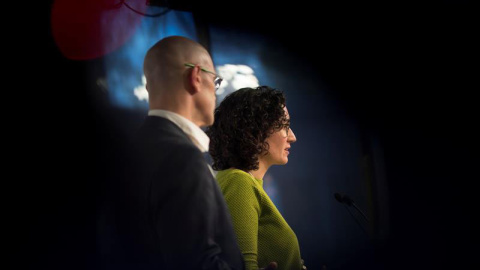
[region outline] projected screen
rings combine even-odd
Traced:
[[[110,102],[115,106],[126,109],[139,110],[146,110],[148,106],[148,94],[145,88],[145,79],[143,75],[143,62],[146,51],[155,43],[166,36],[179,35],[198,40],[192,13],[172,10],[160,17],[144,17],[133,36],[120,48],[104,57],[106,77],[99,79],[99,84],[109,92]],[[230,37],[226,38],[225,33],[214,28],[210,28],[211,44],[211,54],[216,67],[216,72],[225,79],[217,92],[217,105],[228,94],[243,87],[256,87],[263,81],[268,81],[264,68],[257,55],[256,42],[251,42],[248,47],[241,46]]]

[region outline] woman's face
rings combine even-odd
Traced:
[[[285,128],[275,132],[269,136],[266,140],[269,146],[268,154],[260,157],[268,166],[275,165],[285,165],[288,161],[289,150],[291,146],[296,140],[295,135],[289,126]],[[284,107],[285,114],[287,119],[291,119],[290,118],[288,111],[286,107]]]

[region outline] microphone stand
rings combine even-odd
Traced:
[[[343,201],[349,206],[353,206],[363,217],[368,223],[369,221],[369,220],[362,210],[359,208],[357,206],[352,199],[351,200],[348,196],[344,195],[343,197]]]
[[[348,206],[353,206],[362,216],[366,221],[368,225],[369,221],[369,220],[362,210],[358,207],[357,206],[351,198],[346,195],[340,195],[339,193],[335,193],[334,195],[336,200],[344,205],[347,210],[352,217],[360,228],[364,231],[369,238],[370,238],[370,236],[366,229],[364,227],[360,222],[356,216],[351,212]]]

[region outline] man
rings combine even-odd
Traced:
[[[214,72],[214,66],[208,51],[195,41],[179,36],[171,36],[161,40],[149,49],[144,59],[144,72],[146,79],[146,87],[149,94],[149,112],[134,141],[133,158],[135,162],[134,175],[128,179],[123,203],[126,209],[122,215],[127,218],[120,225],[126,233],[124,266],[129,265],[131,269],[244,269],[244,262],[236,241],[230,217],[222,194],[203,155],[208,151],[209,139],[200,127],[212,125],[216,99],[215,92],[222,80]]]

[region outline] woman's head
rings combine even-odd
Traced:
[[[215,110],[214,123],[206,131],[210,138],[210,153],[213,159],[213,168],[217,170],[224,170],[232,167],[248,171],[259,169],[259,158],[266,161],[271,165],[288,163],[288,149],[291,143],[295,141],[295,136],[289,127],[290,121],[283,92],[266,86],[261,86],[256,88],[242,88],[228,95]]]

